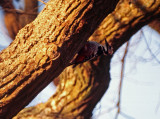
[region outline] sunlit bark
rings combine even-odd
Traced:
[[[95,106],[102,96],[107,89],[109,84],[110,78],[109,72],[110,58],[112,58],[103,56],[86,63],[85,63],[74,68],[70,67],[64,70],[60,77],[60,82],[57,89],[56,94],[51,97],[46,103],[37,105],[37,106],[24,109],[14,119],[23,117],[27,118],[29,117],[36,118],[40,117],[45,118],[74,118],[84,118],[88,119],[92,115],[92,111]],[[157,17],[160,12],[159,5],[160,7],[160,1],[153,1],[151,0],[147,2],[141,1],[134,2],[126,0],[121,0],[115,10],[109,15],[105,19],[100,26],[96,31],[89,39],[92,40],[103,43],[105,37],[109,43],[113,46],[115,51],[126,41],[138,30],[143,26],[151,21]],[[144,12],[144,10],[147,11],[148,12]]]
[[[116,8],[113,13],[109,15],[105,18],[100,26],[90,38],[90,40],[94,40],[98,38],[101,42],[106,38],[110,45],[113,45],[115,51],[120,46],[122,42],[126,42],[129,38],[143,26],[149,23],[153,20],[159,17],[160,11],[160,0],[121,0]]]
[[[63,1],[59,0],[50,0],[46,5],[44,9],[33,22],[24,27],[22,30],[20,30],[16,38],[9,47],[4,50],[0,53],[0,118],[5,118],[7,119],[12,117],[20,111],[25,106],[50,82],[61,73],[63,69],[67,66],[75,54],[84,44],[89,37],[94,31],[109,12],[114,9],[115,5],[118,0],[80,0],[74,1],[67,0]]]

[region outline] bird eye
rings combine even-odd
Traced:
[[[103,47],[101,46],[98,47],[97,55],[99,55],[103,54]]]

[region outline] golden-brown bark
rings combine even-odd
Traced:
[[[158,17],[159,17],[160,11],[160,0],[121,0],[116,8],[113,13],[107,16],[103,21],[102,25],[97,29],[90,39],[90,40],[94,40],[98,38],[101,40],[99,41],[103,41],[104,38],[106,38],[110,45],[113,45],[115,51],[121,44],[121,42],[125,42],[139,29],[143,26],[147,24]]]
[[[88,119],[91,116],[92,110],[107,89],[110,81],[109,73],[110,57],[102,56],[90,62],[79,65],[75,68],[69,67],[61,74],[60,79],[61,79],[57,90],[55,95],[52,96],[46,103],[37,105],[37,106],[24,109],[15,117],[15,119],[23,117],[28,118],[30,117],[38,119],[39,117],[46,118],[84,118]],[[125,0],[121,0],[113,13],[107,16],[100,26],[96,31],[90,38],[90,40],[94,40],[98,42],[103,42],[104,38],[106,38],[110,44],[114,47],[114,51],[115,50],[131,37],[133,33],[134,33],[144,25],[153,20],[160,12],[159,5],[160,7],[160,1],[150,1],[146,4],[141,4],[148,12],[144,12],[141,8],[143,7],[138,4],[143,1],[137,1],[137,3],[131,1]]]
[[[84,44],[89,37],[107,14],[113,9],[116,4],[117,0],[112,1],[106,0],[79,0],[75,1],[65,0],[50,0],[46,5],[44,9],[33,22],[24,27],[18,34],[15,39],[10,46],[1,52],[0,57],[0,118],[10,118],[16,114],[26,105],[50,82],[61,73],[64,68],[69,64],[69,62],[75,54]]]
[[[46,119],[44,118],[58,119],[56,118],[72,119],[76,119],[74,118],[80,119],[84,119],[82,118],[88,119],[91,117],[93,108],[94,108],[97,103],[101,98],[108,87],[110,79],[110,75],[109,72],[107,74],[106,72],[109,71],[109,67],[110,58],[104,57],[108,61],[106,62],[102,62],[97,64],[96,62],[88,63],[88,62],[81,65],[79,65],[74,68],[70,67],[66,68],[60,76],[61,80],[55,95],[54,95],[49,99],[47,103],[37,105],[37,107],[26,108],[15,117],[14,118],[14,119],[25,118],[34,118],[38,119],[40,117]],[[106,69],[105,71],[100,71],[101,68]],[[100,87],[106,87],[104,88],[98,88]],[[96,70],[91,70],[94,68]]]

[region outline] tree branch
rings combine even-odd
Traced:
[[[120,1],[115,10],[104,19],[100,26],[94,33],[90,38],[90,40],[94,40],[99,38],[99,42],[103,42],[105,38],[106,38],[108,42],[112,47],[113,45],[115,52],[124,42],[128,41],[131,36],[135,33],[143,26],[149,23],[153,20],[157,18],[159,18],[160,8],[160,1],[155,1],[150,0],[147,2],[146,2],[143,0],[120,0]]]
[[[123,56],[121,60],[121,74],[119,86],[119,88],[118,92],[119,90],[118,95],[118,99],[117,106],[118,108],[117,113],[115,117],[115,119],[117,119],[119,114],[120,114],[121,110],[120,105],[121,101],[121,97],[122,87],[124,75],[125,67],[125,62],[127,54],[129,47],[129,40],[126,45],[126,46]]]
[[[141,30],[141,32],[144,38],[144,40],[146,44],[147,48],[151,55],[156,61],[156,62],[160,64],[160,61],[152,51],[150,48],[145,35],[144,34],[143,30]]]
[[[1,52],[0,57],[0,118],[5,118],[7,119],[12,117],[20,111],[25,106],[48,84],[53,80],[53,78],[57,77],[68,64],[75,54],[84,44],[89,37],[98,26],[105,16],[113,10],[118,0],[111,1],[105,0],[90,0],[72,1],[68,0],[64,1],[56,0],[50,0],[47,4],[44,9],[33,22],[24,27],[18,34],[15,39],[10,46]]]
[[[109,77],[106,82],[106,76],[108,76],[109,69],[108,67],[110,63],[110,58],[106,58],[103,56],[94,60],[87,64],[83,64],[77,67],[80,67],[76,69],[71,69],[71,67],[67,67],[70,69],[66,69],[60,81],[59,85],[59,89],[56,94],[57,95],[52,96],[50,100],[44,104],[40,104],[34,107],[25,109],[16,116],[21,117],[25,116],[38,118],[40,115],[46,117],[52,116],[63,117],[84,117],[88,118],[91,114],[91,111],[101,97],[107,89],[109,84]],[[141,10],[133,1],[121,0],[117,6],[114,12],[107,16],[100,26],[96,31],[89,39],[99,42],[103,42],[105,37],[109,43],[114,47],[114,51],[120,47],[124,42],[129,40],[129,39],[136,31],[156,17],[159,12],[158,5],[159,7],[159,1],[157,1],[153,4],[151,0],[146,4],[153,7],[148,7],[144,5],[148,12],[141,12]],[[72,88],[76,92],[73,93],[77,94],[80,93],[83,86],[86,87],[84,91],[85,95],[84,97],[78,95],[75,100],[69,103],[67,102],[74,99]],[[71,74],[76,71],[78,73]],[[80,99],[77,103],[76,99]],[[88,84],[87,82],[93,82]],[[83,105],[80,108],[79,105]],[[76,81],[75,77],[78,78]],[[78,87],[74,89],[73,87]]]

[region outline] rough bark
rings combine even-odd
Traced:
[[[125,42],[137,31],[143,26],[149,23],[153,20],[159,17],[160,11],[160,0],[121,0],[116,8],[113,13],[109,15],[105,18],[100,26],[90,38],[90,40],[94,40],[98,38],[99,38],[101,42],[106,38],[109,44],[113,46],[115,50]]]
[[[16,119],[23,118],[21,117],[27,118],[31,117],[36,119],[40,118],[70,118],[68,119],[75,118],[84,118],[88,119],[91,115],[94,107],[101,98],[104,93],[107,89],[109,84],[110,78],[109,72],[110,58],[112,58],[103,56],[86,63],[85,63],[74,68],[70,67],[64,70],[60,77],[60,82],[56,94],[51,97],[46,103],[38,105],[34,107],[27,108],[21,111],[15,118]],[[143,26],[157,17],[160,12],[159,5],[160,7],[160,1],[148,1],[146,5],[145,3],[139,5],[139,3],[145,1],[139,1],[135,2],[126,0],[121,0],[114,11],[109,15],[105,19],[100,26],[96,31],[90,38],[90,40],[94,40],[98,42],[103,42],[105,37],[112,46],[113,46],[115,51],[126,41],[139,29]],[[148,12],[144,12],[141,5],[143,5],[143,7]]]
[[[110,58],[104,57],[107,61],[99,63],[97,63],[97,61],[90,63],[85,63],[81,65],[79,65],[74,68],[71,66],[65,69],[63,73],[60,76],[61,80],[55,95],[54,95],[49,99],[47,103],[37,105],[37,107],[26,108],[15,117],[14,118],[14,119],[25,118],[36,118],[36,119],[40,118],[45,119],[45,118],[58,119],[76,119],[89,119],[92,115],[93,108],[94,108],[97,103],[101,98],[108,87],[109,85],[110,77],[109,70],[109,66]],[[104,71],[100,71],[103,67]],[[106,87],[104,88],[99,88],[101,87]]]
[[[64,68],[69,64],[69,62],[75,54],[84,44],[89,37],[109,12],[111,12],[116,4],[117,0],[79,0],[75,1],[65,0],[50,0],[46,5],[44,9],[33,22],[24,27],[22,30],[20,30],[16,38],[9,47],[4,50],[0,53],[0,118],[7,119],[12,117],[16,114],[25,106],[50,82],[61,73]]]

